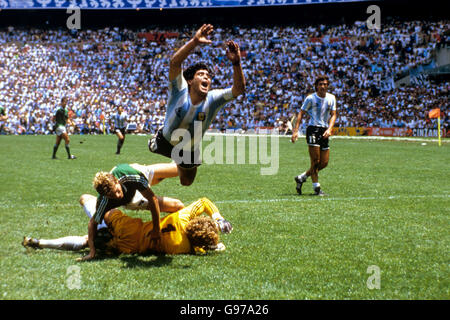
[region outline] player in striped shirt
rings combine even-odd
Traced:
[[[211,43],[208,37],[213,31],[213,26],[209,24],[204,24],[197,31],[194,37],[179,49],[171,58],[169,69],[169,96],[164,124],[149,142],[149,150],[173,159],[177,163],[181,185],[191,185],[196,177],[197,168],[201,163],[199,148],[202,137],[221,108],[228,102],[245,92],[245,80],[240,60],[241,56],[238,44],[230,40],[226,42],[227,48],[226,56],[232,64],[233,70],[233,84],[231,88],[211,90],[211,71],[205,63],[198,63],[191,66],[183,72],[182,63],[197,46]],[[183,129],[181,136],[179,129]]]
[[[302,185],[310,175],[312,180],[314,193],[316,195],[323,196],[324,194],[320,186],[318,179],[318,172],[323,169],[328,165],[329,157],[329,138],[332,134],[332,131],[337,117],[336,110],[336,99],[334,95],[327,92],[329,84],[329,78],[323,74],[317,78],[314,84],[316,93],[307,96],[302,106],[295,125],[291,139],[294,144],[297,139],[299,126],[303,117],[308,114],[310,118],[306,132],[306,139],[309,151],[311,165],[309,169],[301,174],[295,177],[295,181],[297,184],[296,189],[298,194],[302,194]]]
[[[126,133],[126,128],[127,114],[122,106],[119,106],[118,109],[117,113],[113,116],[114,121],[115,133],[118,137],[117,148],[116,154],[120,154],[120,152],[124,142]]]

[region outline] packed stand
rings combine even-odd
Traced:
[[[247,83],[246,95],[235,100],[220,111],[211,127],[218,130],[237,129],[245,131],[259,127],[277,127],[283,132],[289,132],[289,122],[298,111],[306,95],[314,91],[312,85],[316,76],[323,73],[329,75],[331,82],[329,91],[337,96],[338,116],[336,127],[402,127],[417,128],[436,127],[436,121],[427,119],[426,114],[431,108],[440,107],[444,114],[443,125],[449,127],[449,81],[424,87],[412,86],[380,91],[382,80],[392,77],[431,60],[435,48],[449,45],[449,21],[429,22],[404,22],[383,26],[382,32],[367,29],[364,23],[334,26],[234,28],[230,29],[217,27],[212,37],[213,44],[202,47],[186,61],[185,66],[200,58],[210,65],[214,74],[212,88],[223,88],[231,85],[231,68],[225,56],[224,41],[231,38],[240,44],[243,58],[242,63]],[[166,102],[168,95],[168,65],[170,57],[192,34],[193,29],[163,30],[148,29],[135,31],[118,28],[72,32],[68,30],[18,30],[10,28],[0,31],[0,106],[5,107],[8,118],[2,124],[2,131],[11,134],[52,134],[53,118],[62,96],[68,96],[70,114],[76,125],[68,129],[71,133],[91,134],[110,133],[113,129],[112,115],[116,112],[116,106],[123,105],[128,115],[128,122],[137,124],[136,133],[154,133],[164,120]],[[141,35],[168,32],[179,36],[149,41]]]

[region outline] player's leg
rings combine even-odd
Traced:
[[[308,170],[311,177],[313,183],[317,183],[318,181],[318,174],[320,162],[320,148],[317,146],[309,146],[308,149],[310,157],[310,169]]]
[[[65,141],[65,147],[68,157],[68,159],[76,159],[76,157],[72,155],[71,156],[70,149],[70,139],[66,131],[61,134],[61,136]]]
[[[190,186],[193,182],[195,179],[197,171],[197,167],[189,168],[184,168],[179,165],[177,165],[178,174],[180,179],[180,183],[184,186]]]
[[[311,166],[309,170],[310,172],[311,177],[313,186],[313,189],[316,195],[321,195],[321,191],[320,186],[318,174],[320,165],[320,160],[321,154],[320,147],[316,146],[309,146],[309,150]]]
[[[79,202],[89,219],[95,214],[96,210],[96,205],[97,199],[95,196],[88,194],[83,194],[80,198]],[[98,225],[97,229],[105,228],[107,227],[104,221],[102,221],[102,223]]]
[[[321,150],[320,153],[320,158],[319,171],[327,167],[329,160],[329,149],[325,149],[327,150]]]
[[[161,213],[162,212],[172,213],[184,208],[184,204],[180,200],[173,198],[157,196],[158,201]],[[131,202],[123,206],[125,208],[131,210],[148,210],[148,200],[137,190]]]
[[[151,186],[155,185],[167,178],[170,178],[178,176],[178,171],[176,163],[163,163],[148,165],[141,165],[137,163],[134,163],[129,165],[145,175]]]
[[[172,213],[182,209],[185,207],[183,203],[178,199],[166,197],[163,197],[157,196],[159,204],[160,210],[162,212]]]
[[[123,145],[125,138],[124,134],[118,129],[117,128],[115,132],[118,139],[116,153],[116,154],[120,154],[120,151]]]
[[[170,178],[178,176],[178,171],[177,164],[173,162],[174,163],[163,163],[151,165],[149,166],[153,171],[153,175],[151,181],[149,178],[149,182],[150,182],[152,186],[157,184],[163,180],[167,178]]]
[[[84,236],[71,236],[54,239],[36,239],[28,237],[24,237],[22,244],[25,248],[26,247],[37,249],[41,249],[45,248],[52,249],[64,250],[73,251],[77,251],[88,247],[88,235]]]
[[[57,133],[56,140],[54,145],[52,159],[56,159],[56,155],[59,145],[61,141],[61,135],[58,135]]]

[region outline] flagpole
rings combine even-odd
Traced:
[[[441,146],[441,137],[440,122],[440,116],[439,114],[438,121],[438,145]]]

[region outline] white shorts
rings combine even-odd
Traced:
[[[65,126],[59,126],[55,129],[57,130],[55,131],[57,136],[61,136],[62,134],[67,133]]]
[[[148,205],[148,200],[138,191],[136,191],[136,193],[131,202],[124,206],[126,209],[135,210],[146,210]],[[154,171],[152,167],[150,166],[146,166],[135,163],[134,164],[130,164],[131,167],[143,173],[148,180],[149,184],[150,186],[153,178],[154,172]]]

